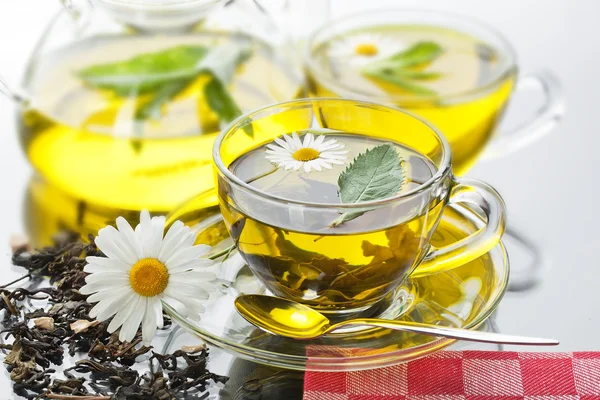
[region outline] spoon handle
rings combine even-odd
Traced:
[[[356,325],[365,325],[374,326],[396,330],[417,333],[434,336],[478,342],[518,345],[534,345],[545,346],[558,345],[559,341],[551,339],[509,335],[497,333],[447,327],[429,325],[405,321],[392,321],[386,320],[365,318],[342,322],[331,326],[330,331],[338,329],[343,326]]]

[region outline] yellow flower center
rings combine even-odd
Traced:
[[[163,292],[167,286],[169,278],[168,270],[163,263],[156,259],[152,258],[145,258],[136,262],[131,269],[129,275],[129,281],[132,288],[135,292],[143,296],[150,297],[155,296]]]
[[[295,160],[303,162],[310,161],[314,160],[318,158],[320,153],[316,150],[312,148],[300,148],[300,149],[294,152],[293,157]]]
[[[380,52],[379,51],[376,45],[368,43],[367,43],[356,45],[355,52],[357,55],[371,57],[376,55]]]

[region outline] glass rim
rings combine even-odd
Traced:
[[[111,6],[135,8],[143,8],[151,10],[153,9],[160,10],[168,8],[179,8],[192,7],[196,5],[200,5],[204,7],[224,1],[225,0],[160,0],[150,3],[146,0],[93,0],[93,2],[97,2],[103,5]]]
[[[242,115],[235,119],[221,131],[215,140],[213,147],[213,160],[218,170],[229,182],[258,196],[279,203],[284,203],[301,207],[347,209],[362,209],[366,207],[381,207],[402,200],[414,197],[428,191],[436,183],[444,179],[451,171],[451,153],[449,144],[444,136],[432,125],[423,119],[410,112],[399,108],[361,100],[326,97],[321,98],[303,98],[276,103],[263,107]],[[375,108],[383,109],[404,114],[424,124],[436,137],[441,144],[442,154],[440,166],[433,176],[419,186],[404,193],[383,199],[357,203],[320,203],[296,200],[274,195],[266,192],[245,182],[232,173],[224,164],[220,154],[220,149],[224,139],[230,132],[241,129],[243,123],[254,120],[251,117],[269,110],[301,103],[310,104],[323,101],[328,102],[338,102]]]
[[[433,99],[452,100],[452,102],[460,102],[463,98],[467,100],[473,96],[490,90],[500,85],[505,78],[507,73],[517,68],[517,54],[514,47],[504,34],[484,21],[468,16],[457,13],[427,9],[405,8],[385,8],[387,9],[372,10],[354,13],[334,19],[312,32],[307,38],[303,53],[304,63],[307,68],[316,78],[319,82],[323,82],[330,87],[347,97],[346,95],[362,96],[370,101],[386,103],[400,101],[414,101],[421,102]],[[316,65],[316,61],[312,55],[312,51],[315,39],[323,33],[342,23],[370,15],[386,15],[390,13],[400,13],[416,15],[443,17],[461,23],[467,23],[490,34],[501,43],[503,52],[508,56],[508,64],[503,72],[499,74],[496,78],[487,84],[478,86],[472,89],[461,91],[440,96],[434,95],[382,95],[353,92],[351,88],[341,85],[334,80],[323,77],[321,71]]]

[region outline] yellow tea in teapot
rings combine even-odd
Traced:
[[[414,113],[434,125],[449,141],[452,151],[454,172],[460,175],[472,165],[492,135],[496,124],[504,109],[512,90],[515,74],[509,63],[509,57],[483,41],[455,30],[435,26],[405,25],[379,25],[352,30],[325,38],[316,37],[308,55],[308,70],[311,95],[318,97],[335,97],[356,98],[399,107]],[[335,22],[330,29],[335,30]]]
[[[285,67],[275,50],[257,39],[242,35],[198,33],[182,35],[108,35],[85,39],[68,47],[45,53],[37,57],[28,77],[32,100],[21,113],[20,132],[25,152],[33,165],[51,184],[77,198],[100,206],[131,210],[168,211],[195,194],[213,187],[212,160],[212,144],[221,127],[241,113],[268,104],[301,96],[301,80],[297,74]],[[228,53],[234,55],[229,64],[222,65]]]
[[[294,139],[276,140],[282,147],[278,149],[272,144],[263,145],[244,154],[228,166],[229,170],[238,178],[269,196],[315,206],[313,211],[303,207],[274,207],[269,201],[238,197],[228,190],[228,185],[220,185],[221,210],[232,237],[253,271],[277,295],[297,300],[326,312],[338,309],[358,309],[367,305],[375,298],[382,298],[411,272],[424,256],[423,241],[426,241],[443,208],[443,201],[432,201],[427,212],[399,219],[398,209],[373,211],[343,216],[339,219],[331,220],[331,214],[318,211],[319,205],[341,204],[340,174],[369,153],[387,148],[385,154],[374,155],[377,162],[402,165],[389,180],[392,195],[402,195],[418,188],[433,177],[438,169],[427,157],[403,145],[359,134],[328,133],[326,139],[298,132]],[[301,167],[298,160],[310,158],[310,148],[300,148],[312,139],[312,148],[321,149],[317,162],[307,160]],[[285,152],[294,153],[290,160],[285,161]],[[335,160],[344,158],[346,166],[340,165]]]

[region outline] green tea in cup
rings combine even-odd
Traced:
[[[471,167],[491,140],[508,102],[518,84],[535,81],[544,98],[540,113],[521,124],[513,133],[505,133],[494,151],[508,151],[536,138],[555,124],[562,111],[562,101],[555,78],[549,73],[530,74],[518,79],[515,50],[504,37],[486,25],[457,15],[427,11],[392,9],[366,12],[338,19],[324,26],[311,37],[306,48],[305,59],[310,94],[316,97],[339,97],[364,100],[402,108],[410,111],[434,125],[446,138],[452,150],[454,172],[460,176]]]
[[[449,145],[431,126],[410,114],[382,106],[348,100],[314,99],[277,104],[240,118],[216,139],[214,153],[217,170],[220,208],[231,236],[252,270],[273,294],[307,304],[324,312],[345,315],[367,310],[391,293],[420,265],[421,271],[432,272],[461,265],[488,251],[497,244],[503,231],[504,211],[502,200],[494,190],[477,181],[460,182],[451,175]],[[429,242],[448,201],[474,203],[484,208],[488,218],[488,226],[475,235],[439,249],[432,249]],[[250,125],[254,133],[253,138],[241,136]],[[384,126],[396,126],[394,131],[386,130]]]

